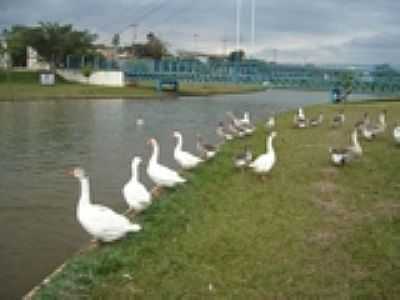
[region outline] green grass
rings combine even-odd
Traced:
[[[118,87],[110,87],[87,85],[67,82],[58,76],[57,77],[55,86],[43,86],[39,85],[39,76],[37,72],[8,72],[0,71],[0,101],[21,100],[30,100],[53,99],[96,98],[159,98],[165,96],[202,96],[214,94],[221,94],[244,93],[254,91],[262,91],[262,86],[253,84],[243,84],[239,85],[231,84],[217,84],[213,83],[201,84],[189,84],[185,83],[181,84],[179,92],[176,94],[168,92],[164,94],[156,91],[154,82],[147,81],[141,82],[134,86]]]
[[[41,86],[39,83],[39,75],[35,72],[11,72],[8,74],[5,72],[0,72],[0,100],[8,101],[11,100],[30,100],[53,99],[66,98],[64,99],[85,98],[147,98],[160,96],[154,89],[147,87],[110,87],[87,85],[67,82],[58,76],[57,77],[55,86]]]
[[[200,96],[204,96],[216,94],[233,94],[253,92],[262,91],[266,88],[259,84],[237,84],[225,83],[227,84],[221,83],[196,83],[198,84],[190,83],[184,83],[180,85],[180,94],[183,95]]]
[[[264,152],[265,132],[261,126],[255,136],[226,145],[217,157],[191,173],[184,173],[190,183],[173,191],[163,194],[150,209],[138,218],[145,230],[113,245],[107,245],[69,260],[64,270],[36,295],[36,299],[73,299],[80,298],[103,299],[277,299],[350,299],[397,299],[400,295],[400,171],[400,148],[394,145],[389,131],[374,142],[363,142],[364,156],[358,161],[339,169],[331,166],[328,157],[328,146],[346,144],[353,123],[361,118],[365,110],[375,115],[383,108],[387,109],[390,124],[400,115],[400,103],[346,104],[345,109],[347,119],[345,128],[333,130],[325,123],[322,127],[302,130],[292,128],[292,112],[278,116],[276,147],[278,162],[269,177],[264,182],[249,171],[240,172],[232,167],[232,156],[247,143],[258,153]],[[339,107],[332,105],[318,105],[306,109],[306,114],[315,115],[321,110],[329,119]]]

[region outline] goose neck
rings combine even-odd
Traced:
[[[358,147],[356,148],[360,148],[360,143],[359,145],[357,131],[355,130],[352,134],[352,140],[353,146]]]
[[[131,177],[133,180],[138,181],[139,179],[138,166],[139,164],[135,161],[136,162],[132,162],[131,167]]]
[[[267,144],[266,147],[267,153],[271,153],[274,152],[273,145],[272,146],[273,136],[269,136],[267,140]]]
[[[90,188],[89,179],[88,177],[84,177],[80,179],[81,191],[81,193],[79,201],[79,207],[90,205]]]
[[[178,135],[176,136],[177,140],[176,146],[175,148],[175,152],[180,151],[182,151],[182,136],[180,135]]]
[[[152,146],[153,150],[152,155],[150,159],[150,163],[157,163],[159,156],[159,147],[156,141],[155,140],[152,144]]]

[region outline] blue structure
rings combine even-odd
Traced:
[[[167,90],[171,90],[175,92],[177,92],[179,88],[179,84],[177,79],[170,79],[164,78],[166,79],[159,79],[157,82],[157,90],[160,91],[167,89]]]
[[[343,97],[342,93],[340,89],[336,87],[331,90],[331,99],[332,103],[338,103],[344,100]]]
[[[387,65],[383,65],[367,68],[362,66],[349,68],[341,66],[317,66],[310,64],[303,65],[287,64],[279,64],[256,59],[246,59],[234,60],[227,56],[185,55],[174,57],[166,57],[159,60],[149,59],[120,58],[115,60],[107,59],[101,56],[76,56],[68,55],[65,64],[66,68],[79,69],[86,65],[92,66],[95,70],[99,69],[103,70],[116,69],[125,71],[125,77],[128,81],[147,80],[158,82],[160,90],[166,87],[179,88],[179,83],[188,82],[253,83],[263,83],[268,82],[271,86],[283,88],[318,89],[331,91],[331,100],[336,102],[344,99],[348,93],[341,90],[331,90],[341,85],[345,73],[352,73],[352,92],[372,92],[393,94],[400,91],[400,72]],[[178,85],[164,84],[164,81],[170,81],[175,80]]]

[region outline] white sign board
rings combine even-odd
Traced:
[[[40,84],[43,85],[54,85],[55,83],[55,74],[51,73],[41,73],[40,76]]]

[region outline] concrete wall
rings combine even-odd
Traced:
[[[89,78],[83,76],[80,70],[65,70],[59,69],[56,73],[65,79],[65,80],[75,82],[94,85],[99,85],[119,87],[125,86],[125,77],[123,72],[119,71],[95,71],[91,74]]]

